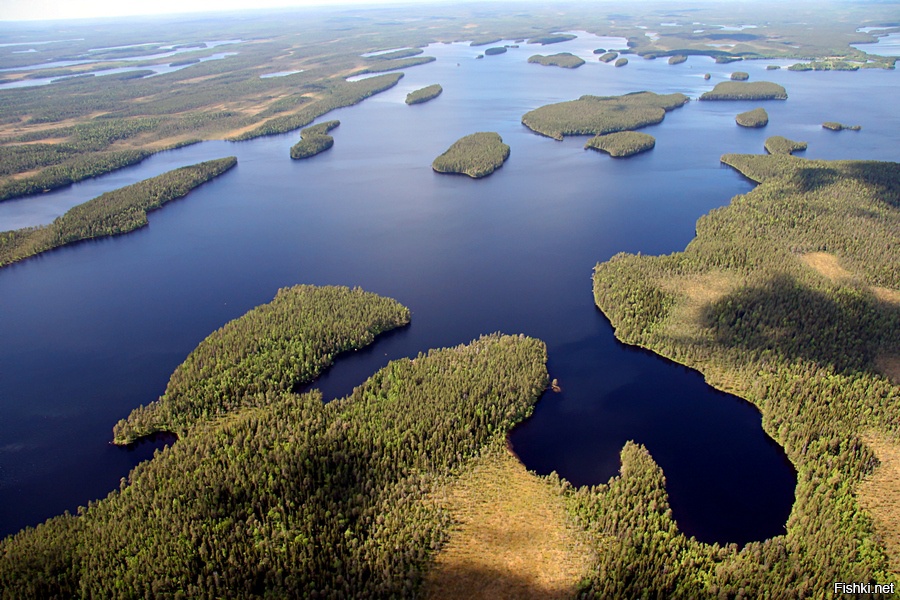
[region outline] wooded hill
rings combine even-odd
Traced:
[[[784,86],[770,82],[760,81],[756,82],[740,81],[727,81],[716,84],[712,91],[701,94],[699,100],[769,100],[773,99],[784,100],[788,98]]]

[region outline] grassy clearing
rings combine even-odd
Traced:
[[[891,440],[882,435],[872,434],[864,438],[866,443],[875,453],[880,463],[879,467],[860,485],[858,492],[858,503],[871,514],[876,524],[876,532],[881,536],[886,548],[892,572],[900,575],[900,444],[895,440]]]
[[[472,463],[455,484],[443,490],[438,501],[449,510],[456,525],[448,543],[437,556],[435,565],[426,578],[424,597],[433,600],[464,599],[561,599],[575,597],[577,584],[590,563],[590,555],[578,532],[568,525],[563,499],[556,488],[528,471],[499,441]]]

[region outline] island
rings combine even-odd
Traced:
[[[548,66],[556,66],[566,68],[577,68],[584,64],[584,60],[568,52],[551,55],[534,55],[528,58],[528,62]]]
[[[489,56],[497,55],[502,54],[507,52],[507,48],[502,46],[497,46],[499,47],[494,47],[488,48],[484,51],[484,55]]]
[[[573,34],[554,34],[533,38],[528,40],[528,44],[537,44],[546,45],[569,41],[577,38],[577,36]]]
[[[766,126],[769,120],[768,115],[764,108],[759,107],[755,109],[738,114],[735,119],[737,124],[744,127],[753,128],[758,128]]]
[[[765,140],[765,149],[769,154],[776,155],[789,155],[796,151],[807,150],[807,142],[797,141],[791,140],[782,136],[771,136]]]
[[[846,125],[839,122],[828,121],[823,123],[822,127],[833,131],[837,131],[848,130],[857,131],[861,130],[861,125]]]
[[[340,120],[331,120],[306,128],[301,131],[301,140],[291,147],[290,152],[291,159],[302,159],[309,158],[329,149],[333,146],[334,140],[332,136],[328,135],[329,132],[340,125]]]
[[[405,101],[407,105],[413,105],[427,102],[435,98],[441,94],[443,90],[441,85],[437,84],[433,84],[411,92],[407,96]]]
[[[713,90],[703,93],[698,100],[704,101],[711,100],[769,100],[773,99],[784,100],[788,98],[784,86],[770,82],[760,81],[754,82],[727,81],[716,84]]]
[[[537,133],[560,140],[566,135],[599,135],[634,129],[662,122],[666,112],[682,106],[690,100],[686,95],[678,93],[659,95],[652,92],[637,92],[620,96],[599,96],[585,95],[576,100],[546,105],[526,113],[522,118],[522,123]]]
[[[605,152],[616,158],[627,157],[652,149],[655,145],[655,138],[651,135],[639,132],[627,131],[622,131],[608,134],[595,136],[588,140],[584,147]]]
[[[111,191],[72,208],[47,226],[0,232],[0,267],[66,245],[89,239],[124,234],[148,225],[147,213],[158,208],[171,201],[185,196],[195,188],[229,170],[237,164],[236,157],[227,157],[176,169],[122,188]]]
[[[745,81],[749,79],[749,74],[746,72],[738,71],[731,74],[730,79],[734,81]]]
[[[474,178],[481,178],[491,174],[505,162],[510,153],[510,147],[502,141],[501,136],[494,132],[478,132],[463,137],[452,144],[449,149],[434,160],[432,164],[433,170],[439,173],[464,174]]]
[[[618,52],[610,51],[605,53],[598,57],[598,60],[603,62],[608,63],[614,60],[618,57]]]
[[[668,64],[673,65],[679,64],[683,63],[687,61],[687,55],[674,55],[669,57]]]
[[[628,64],[629,60],[625,57],[620,57],[615,61],[614,66],[617,67],[622,67]]]

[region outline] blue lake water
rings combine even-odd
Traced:
[[[545,394],[531,418],[511,434],[513,446],[526,465],[540,473],[556,471],[576,484],[602,483],[617,472],[620,447],[629,439],[645,444],[665,472],[675,518],[682,530],[703,540],[741,543],[782,533],[793,499],[795,476],[781,449],[763,432],[759,413],[744,401],[708,388],[697,373],[616,341],[608,322],[592,303],[591,267],[621,251],[655,254],[680,250],[693,238],[695,219],[753,185],[718,161],[724,152],[761,153],[766,136],[779,135],[810,142],[805,157],[896,160],[899,125],[894,107],[899,76],[893,71],[827,72],[764,71],[771,60],[722,66],[700,56],[678,65],[632,57],[624,69],[592,60],[575,71],[526,63],[527,56],[608,46],[584,35],[578,40],[545,47],[523,44],[505,54],[474,60],[485,49],[456,43],[425,49],[439,60],[407,71],[399,86],[321,120],[341,119],[332,149],[308,161],[291,161],[288,152],[299,132],[241,143],[209,142],[155,155],[142,164],[40,196],[0,204],[0,230],[47,222],[67,208],[104,192],[188,163],[229,155],[238,155],[238,167],[150,216],[150,226],[131,234],[63,248],[0,270],[0,534],[7,534],[108,494],[134,464],[149,457],[159,441],[124,450],[110,445],[112,425],[136,406],[156,399],[172,371],[209,332],[273,297],[279,287],[303,283],[359,286],[397,299],[412,309],[412,324],[341,360],[314,384],[330,398],[345,394],[387,361],[436,347],[455,345],[494,331],[531,334],[548,343],[550,376],[559,379],[563,392]],[[519,122],[528,109],[586,94],[609,95],[644,90],[697,96],[736,70],[786,86],[790,100],[764,103],[771,122],[761,131],[737,127],[734,116],[761,103],[693,102],[668,114],[663,124],[644,129],[658,139],[653,151],[622,161],[583,149],[584,137],[557,142],[534,134]],[[429,163],[458,138],[476,131],[497,131],[512,148],[507,164],[484,180],[434,174]],[[410,107],[402,102],[408,92],[438,82],[445,92],[434,101]],[[828,119],[862,126],[862,131],[831,132],[820,127]],[[861,88],[867,93],[865,111],[856,109]]]

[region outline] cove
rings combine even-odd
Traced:
[[[342,359],[316,383],[329,398],[346,393],[388,360],[466,342],[488,332],[525,333],[548,343],[550,375],[559,379],[563,392],[545,394],[531,419],[512,434],[513,447],[528,467],[543,473],[555,470],[575,484],[602,483],[617,470],[620,447],[629,438],[646,445],[665,473],[675,518],[683,531],[705,541],[744,542],[782,533],[793,498],[794,474],[783,453],[761,429],[758,412],[746,403],[708,388],[697,373],[615,341],[608,323],[592,304],[592,265],[622,251],[656,254],[681,250],[693,238],[695,219],[753,185],[718,161],[723,152],[760,153],[766,136],[776,134],[809,142],[805,157],[894,160],[899,126],[892,110],[897,75],[892,71],[765,73],[766,61],[741,65],[752,77],[785,85],[789,101],[766,104],[771,126],[758,132],[736,127],[733,115],[755,107],[755,103],[692,102],[645,130],[658,140],[654,150],[622,161],[583,150],[584,138],[556,141],[533,134],[519,122],[527,110],[586,94],[609,95],[642,90],[698,96],[735,69],[698,56],[676,66],[634,58],[624,69],[593,62],[573,71],[526,64],[533,48],[511,49],[503,55],[474,60],[480,49],[454,43],[425,49],[439,60],[407,70],[399,85],[356,106],[326,114],[321,120],[341,119],[332,150],[303,162],[287,155],[299,132],[239,143],[209,142],[159,154],[127,170],[14,204],[22,221],[64,210],[66,196],[91,188],[82,200],[174,167],[232,154],[239,158],[238,167],[150,216],[150,226],[127,235],[66,247],[0,270],[0,514],[0,534],[7,534],[106,495],[158,444],[149,443],[131,451],[109,446],[114,422],[161,394],[172,371],[207,334],[294,283],[353,285],[397,299],[412,310],[412,325]],[[456,139],[476,131],[497,131],[512,150],[504,167],[482,181],[434,174],[430,162]],[[408,92],[439,82],[445,92],[431,103],[410,107],[403,102]],[[828,119],[862,124],[860,135],[841,136],[820,127]],[[868,92],[865,113],[842,113],[858,99],[859,88]],[[554,48],[607,47],[584,37]],[[0,229],[10,229],[2,208],[0,204]]]

